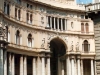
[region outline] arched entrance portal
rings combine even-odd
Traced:
[[[51,42],[50,41],[51,59],[50,59],[51,75],[62,75],[58,73],[62,70],[62,66],[61,65],[64,64],[65,62],[63,58],[64,58],[64,55],[66,54],[66,47],[63,41],[60,39],[59,38],[55,38],[55,39],[51,40]],[[63,61],[62,63],[59,63],[60,61]],[[63,67],[64,70],[65,68]],[[66,74],[64,73],[64,74]],[[65,66],[65,65],[64,65]]]

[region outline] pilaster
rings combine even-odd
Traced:
[[[12,66],[11,65],[12,69],[11,67],[12,73],[12,75],[15,75],[15,65],[14,60],[15,62],[15,58],[14,54],[12,54],[12,58],[11,62]]]
[[[23,75],[27,75],[27,56],[24,56],[24,59],[23,66],[24,64],[23,68],[24,66],[23,71]]]
[[[20,75],[23,75],[23,55],[21,55],[20,58]]]
[[[4,50],[4,75],[7,75],[7,52],[8,51]],[[0,74],[1,74],[1,73],[0,72]]]
[[[32,64],[32,70],[33,74],[31,75],[37,75],[36,66],[36,59],[37,58],[33,57]]]
[[[3,64],[4,64],[3,59],[3,49],[0,49],[0,75],[5,75],[3,73],[4,69]]]
[[[94,66],[93,59],[91,59],[91,75],[94,75]]]

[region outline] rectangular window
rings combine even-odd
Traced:
[[[84,33],[84,24],[81,24],[81,32]]]
[[[58,26],[57,22],[57,18],[55,18],[55,26],[56,30],[58,27],[57,24]]]
[[[7,4],[7,15],[9,15],[9,4]]]
[[[59,18],[59,28],[61,31],[61,18]]]
[[[84,19],[84,15],[81,15],[81,19]]]
[[[21,15],[21,11],[19,9],[18,11],[18,20],[20,20]]]
[[[90,32],[89,31],[89,27],[90,26],[86,25],[86,33]]]
[[[27,4],[27,8],[29,8],[29,4]]]
[[[30,16],[30,24],[32,24],[32,13]]]
[[[15,17],[17,20],[17,8],[15,8]]]
[[[21,0],[16,0],[16,3],[21,4]]]
[[[32,9],[32,7],[34,6],[30,5],[30,9]]]

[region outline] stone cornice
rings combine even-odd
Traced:
[[[65,8],[56,6],[48,3],[48,4],[41,1],[35,0],[34,1],[32,0],[29,1],[36,3],[47,6],[53,8],[61,10],[65,10],[66,12],[66,10],[70,11],[79,12],[85,12],[85,10],[83,10],[79,9],[81,10],[77,9]],[[85,8],[85,7],[84,6],[84,8]]]
[[[72,35],[84,35],[87,36],[85,35],[89,36],[93,36],[94,34],[95,33],[91,34],[87,34],[78,32],[75,33],[75,31],[71,32],[67,30],[68,31],[62,31],[50,30],[43,28],[35,26],[37,25],[32,25],[26,24],[22,22],[18,21],[16,21],[8,16],[7,17],[4,13],[4,18],[10,21],[10,22],[17,23],[15,24],[19,25],[20,28],[23,28],[23,26],[27,28],[30,28],[31,30],[35,29],[33,30],[40,31],[38,30],[43,31],[53,33],[57,34],[57,33],[61,34]],[[12,25],[11,23],[10,25]],[[20,25],[21,25],[21,26],[20,27]],[[17,25],[17,27],[18,27],[18,26]]]

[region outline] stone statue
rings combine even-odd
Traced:
[[[79,42],[77,42],[76,47],[76,51],[79,51]]]
[[[45,38],[43,38],[41,47],[44,48],[45,40]]]
[[[72,49],[74,48],[73,43],[73,42],[72,40],[71,47],[71,51],[75,51]]]

